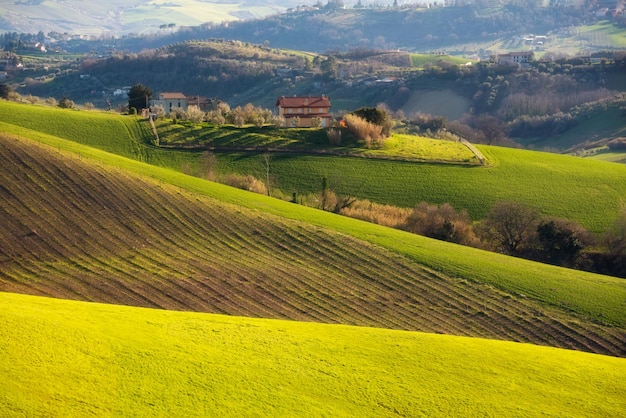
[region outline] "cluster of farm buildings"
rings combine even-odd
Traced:
[[[277,99],[276,104],[278,115],[285,119],[285,126],[296,127],[310,127],[315,125],[314,119],[318,119],[320,122],[318,126],[325,127],[330,126],[331,116],[329,112],[331,105],[330,99],[324,95],[319,96],[282,96]],[[162,106],[167,114],[178,108],[186,111],[190,105],[194,105],[204,112],[217,109],[217,100],[211,99],[199,96],[187,96],[179,92],[163,92],[156,95],[156,98],[150,101],[150,106]]]

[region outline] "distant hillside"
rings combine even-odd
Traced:
[[[51,32],[100,36],[117,36],[171,31],[184,26],[200,25],[206,22],[213,22],[217,23],[245,19],[259,18],[284,11],[290,7],[296,6],[299,2],[288,0],[279,2],[271,0],[253,0],[242,4],[229,1],[218,0],[210,2],[199,0],[179,0],[158,2],[146,0],[112,0],[104,2],[73,0],[21,0],[13,2],[3,2],[0,6],[0,32],[47,33]]]
[[[503,38],[509,39],[527,34],[546,34],[563,28],[580,25],[596,18],[587,9],[561,6],[544,7],[543,2],[535,1],[519,2],[498,1],[494,2],[475,2],[457,7],[431,7],[410,5],[398,7],[374,8],[350,8],[342,9],[330,8],[269,16],[263,19],[218,25],[209,24],[172,34],[169,38],[173,42],[191,39],[221,38],[234,39],[261,44],[268,43],[273,47],[287,48],[322,52],[360,47],[372,48],[405,49],[412,51],[430,51],[444,49],[462,50],[464,45],[479,43],[487,45]]]

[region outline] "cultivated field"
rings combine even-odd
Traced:
[[[2,187],[0,242],[0,290],[71,299],[160,308],[413,330],[525,342],[623,356],[626,339],[623,304],[626,297],[625,281],[542,265],[432,240],[230,188],[48,137],[52,147],[5,135],[0,140]]]
[[[390,330],[165,311],[83,303],[0,293],[0,408],[5,416],[275,416],[383,417],[388,416],[498,416],[551,417],[574,416],[617,417],[626,408],[625,359],[522,344]]]

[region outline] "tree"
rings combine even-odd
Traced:
[[[528,240],[534,232],[536,223],[538,219],[538,212],[532,208],[516,202],[506,201],[502,201],[495,204],[491,209],[486,218],[481,224],[478,229],[480,235],[487,241],[503,252],[512,255],[519,255],[521,248]]]
[[[6,84],[0,84],[0,98],[3,99],[8,100],[11,92],[13,91],[10,85]]]
[[[594,260],[594,270],[600,273],[612,275],[626,278],[626,208],[624,208],[620,215],[606,233],[602,236],[602,242],[605,249],[602,253],[597,255],[596,260]]]
[[[194,123],[199,123],[203,121],[204,117],[204,112],[202,112],[198,106],[194,105],[190,105],[187,110],[186,113],[186,118],[190,121]]]
[[[390,135],[392,127],[392,121],[387,111],[381,108],[375,107],[362,107],[352,113],[368,122],[382,127],[382,134],[386,137]]]
[[[63,108],[69,109],[73,109],[74,107],[74,102],[64,95],[59,101],[58,103],[58,107]]]
[[[539,255],[540,260],[553,264],[562,266],[575,267],[578,261],[579,255],[589,240],[590,234],[581,226],[574,222],[560,219],[549,219],[551,220],[542,221],[537,228],[537,239],[540,245],[541,252]]]
[[[322,77],[326,80],[335,80],[338,75],[338,67],[337,58],[331,54],[327,59],[321,62],[320,68],[322,72]]]
[[[152,97],[152,90],[148,87],[144,86],[141,84],[136,84],[131,87],[128,93],[129,100],[128,103],[129,109],[134,107],[138,112],[148,107],[149,101]]]

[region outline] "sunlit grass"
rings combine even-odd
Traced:
[[[377,329],[185,313],[66,301],[0,293],[0,386],[0,409],[10,416],[329,416],[619,416],[626,406],[626,360],[578,352],[506,342]]]

